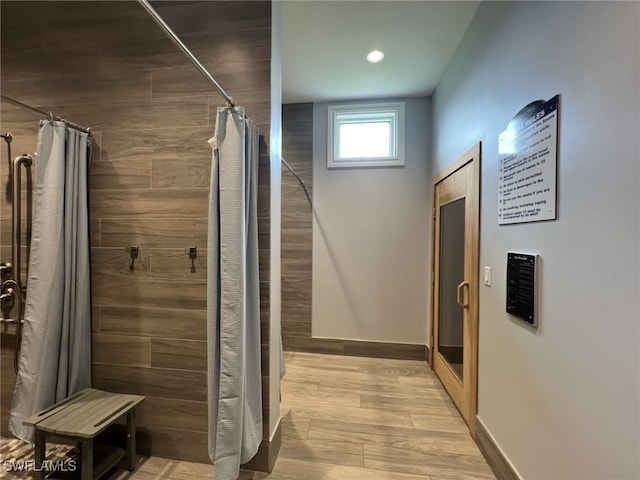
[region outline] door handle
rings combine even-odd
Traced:
[[[466,309],[469,305],[468,299],[469,295],[469,282],[463,280],[457,287],[456,295],[456,299],[459,306]],[[467,292],[466,301],[465,299],[464,290],[466,286]]]

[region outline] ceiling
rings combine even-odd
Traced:
[[[479,5],[480,1],[402,1],[398,0],[376,1],[346,1],[307,0],[282,2],[282,61],[283,103],[315,102],[341,100],[420,96],[431,95],[462,38]],[[375,47],[385,53],[385,59],[376,65],[368,63],[365,55]]]

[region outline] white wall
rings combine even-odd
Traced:
[[[434,95],[434,172],[441,169],[478,140],[482,140],[481,265],[493,266],[493,287],[480,286],[479,417],[524,479],[640,479],[639,264],[639,107],[640,4],[601,2],[483,2]],[[497,225],[497,137],[520,108],[536,99],[548,99],[557,93],[561,94],[558,166],[558,220],[501,227]],[[506,256],[508,250],[540,253],[542,258],[541,313],[540,328],[533,332],[504,313]]]
[[[426,344],[427,338],[430,206],[430,184],[428,166],[430,127],[430,100],[425,98],[405,99],[406,166],[402,168],[326,169],[327,104],[314,104],[314,170],[313,197],[315,211],[313,229],[313,278],[312,335],[316,337],[417,344]]]

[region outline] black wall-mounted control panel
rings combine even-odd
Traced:
[[[536,298],[538,255],[509,252],[507,261],[506,308],[506,312],[533,326],[537,326]]]

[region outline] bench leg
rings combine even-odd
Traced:
[[[35,434],[35,440],[34,453],[35,465],[34,480],[43,480],[45,472],[43,470],[44,462],[46,455],[46,433],[42,431],[36,429]]]
[[[81,444],[81,480],[93,480],[93,439],[82,439]]]
[[[136,445],[135,422],[135,409],[133,409],[127,413],[127,434],[126,457],[126,466],[127,470],[131,471],[135,470],[136,462]]]

